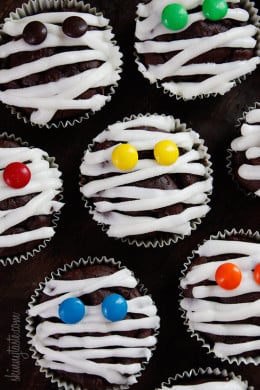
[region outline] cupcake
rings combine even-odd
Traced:
[[[248,112],[244,113],[244,117],[239,120],[240,126],[240,136],[234,139],[231,144],[231,150],[228,151],[228,167],[230,172],[239,185],[249,194],[253,194],[256,196],[260,196],[260,103],[256,103],[254,107],[250,108]]]
[[[260,265],[259,261],[260,249],[260,237],[259,232],[253,233],[249,230],[245,232],[242,229],[238,232],[234,230],[220,233],[204,241],[193,254],[185,266],[180,284],[182,291],[182,297],[180,303],[185,321],[191,333],[196,336],[209,351],[214,353],[216,357],[227,360],[231,363],[252,363],[256,365],[260,363],[259,331],[260,325]]]
[[[205,369],[200,368],[197,370],[192,369],[189,372],[185,371],[181,374],[177,374],[173,377],[170,377],[167,382],[162,383],[160,388],[155,390],[179,390],[192,389],[201,390],[205,389],[210,390],[253,390],[254,388],[248,385],[247,381],[243,381],[241,377],[236,375],[232,372],[229,373],[225,370],[220,371],[218,368],[213,369],[209,367]]]
[[[186,125],[171,116],[147,114],[126,118],[122,121],[111,125],[96,137],[86,151],[80,168],[81,176],[81,191],[94,220],[103,225],[106,232],[109,237],[119,238],[131,244],[150,246],[159,246],[168,245],[185,236],[190,235],[211,208],[207,205],[212,188],[211,165],[204,142],[195,131],[186,128]]]
[[[89,6],[75,0],[46,1],[36,0],[31,0],[9,16],[2,25],[1,30],[2,41],[0,47],[0,101],[12,107],[12,112],[17,114],[17,118],[23,118],[25,122],[47,127],[72,124],[79,122],[84,118],[88,118],[89,114],[101,109],[110,99],[120,77],[121,55],[119,48],[113,40],[114,36],[108,20]]]
[[[247,74],[255,70],[260,61],[258,53],[259,47],[259,19],[257,15],[257,11],[249,1],[243,0],[239,1],[211,0],[173,2],[157,0],[152,0],[138,3],[135,35],[137,40],[135,46],[139,71],[152,83],[156,83],[158,87],[162,87],[167,94],[188,100],[211,95],[224,94],[237,84]]]
[[[35,292],[29,304],[27,326],[29,341],[33,355],[42,372],[60,387],[75,389],[101,390],[106,389],[125,389],[135,382],[149,360],[156,345],[159,325],[160,320],[156,313],[157,309],[151,298],[137,280],[131,271],[114,260],[103,257],[99,259],[95,258],[81,259],[63,267],[46,279]]]
[[[50,158],[46,152],[38,148],[30,147],[19,139],[4,133],[0,135],[0,185],[1,189],[0,194],[0,263],[3,265],[11,264],[25,260],[32,256],[43,248],[55,233],[55,229],[60,210],[63,205],[61,201],[62,197],[62,187],[61,174],[57,166],[54,162],[54,158]]]

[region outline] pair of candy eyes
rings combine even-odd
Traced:
[[[161,20],[163,25],[167,28],[171,30],[180,30],[184,28],[188,23],[189,14],[188,13],[184,6],[178,3],[171,3],[166,6],[163,10],[161,16]],[[217,21],[225,17],[228,11],[228,6],[226,0],[204,0],[202,4],[202,12],[206,19],[213,21]]]
[[[129,170],[134,168],[138,161],[138,153],[136,148],[133,145],[125,143],[127,144],[120,144],[113,149],[112,154],[112,162],[117,169],[124,170]],[[155,144],[154,151],[154,157],[158,164],[163,165],[170,165],[174,163],[178,159],[179,155],[179,150],[176,144],[170,140],[162,140]]]
[[[48,33],[46,26],[42,22],[38,21],[32,21],[25,26],[22,35],[25,42],[31,45],[38,45],[42,43],[46,38]],[[62,30],[64,34],[72,38],[77,38],[81,36],[87,32],[88,26],[84,19],[78,16],[72,16],[65,19],[62,24]]]
[[[101,311],[104,317],[108,320],[113,322],[123,320],[127,314],[128,306],[126,299],[122,295],[114,293],[109,295],[105,297],[101,304]],[[83,302],[78,298],[68,298],[63,301],[59,306],[58,312],[60,320],[68,324],[73,324],[77,323],[83,319],[87,313],[87,310]]]
[[[215,280],[220,287],[227,290],[232,290],[238,287],[240,284],[242,280],[242,273],[240,269],[236,264],[227,262],[223,264],[218,267],[215,273]],[[253,273],[254,279],[257,284],[260,284],[260,263],[258,263],[255,268]]]

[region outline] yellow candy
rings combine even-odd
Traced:
[[[154,156],[157,162],[162,165],[170,165],[174,163],[178,158],[179,156],[179,152],[178,148],[176,144],[170,140],[162,140],[157,143],[154,148]]]
[[[115,167],[116,167],[121,170],[129,170],[133,168],[137,164],[138,160],[138,153],[135,147],[129,144],[120,144],[113,149],[112,154],[112,161]]]

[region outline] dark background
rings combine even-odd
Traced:
[[[161,320],[161,326],[157,347],[146,369],[136,385],[132,386],[130,390],[153,390],[169,377],[186,370],[207,366],[223,368],[241,375],[257,390],[260,390],[260,381],[259,368],[253,365],[230,365],[215,358],[195,340],[191,338],[180,316],[178,300],[179,294],[178,286],[184,261],[194,248],[211,234],[231,228],[259,230],[260,222],[259,199],[246,196],[233,182],[226,169],[226,151],[238,131],[235,127],[236,122],[243,112],[256,101],[260,101],[260,74],[259,69],[224,96],[188,102],[179,101],[164,94],[162,89],[157,89],[138,73],[133,54],[136,3],[140,0],[92,0],[91,5],[95,6],[109,18],[123,55],[124,66],[121,80],[111,101],[100,111],[81,124],[73,127],[50,129],[33,127],[16,118],[6,107],[0,104],[0,132],[6,131],[21,137],[31,145],[42,148],[55,158],[63,174],[65,206],[62,211],[56,234],[42,253],[23,263],[0,268],[0,389],[29,390],[51,390],[57,388],[36,368],[26,341],[25,320],[28,300],[40,281],[59,267],[81,257],[104,255],[122,261],[143,282],[156,303]],[[84,207],[78,187],[79,166],[85,149],[90,141],[109,124],[134,114],[147,112],[171,114],[198,132],[204,140],[212,157],[214,175],[214,189],[210,204],[211,210],[197,230],[183,240],[174,245],[160,249],[138,248],[107,237],[91,218]],[[20,366],[19,381],[15,383],[7,377],[12,371],[12,357],[8,351],[9,343],[8,338],[12,331],[14,316],[20,320],[18,335],[19,362]],[[0,3],[0,21],[12,10],[21,5],[23,1],[5,0]]]

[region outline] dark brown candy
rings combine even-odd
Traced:
[[[87,31],[88,27],[87,22],[86,24],[85,20],[80,17],[76,16],[72,16],[66,19],[65,19],[62,25],[62,29],[64,33],[65,34],[70,37],[73,38],[77,38],[83,35]]]
[[[46,39],[47,35],[47,30],[46,26],[42,23],[38,21],[32,21],[26,25],[23,31],[23,38],[28,44],[33,45],[37,45],[41,43]]]

